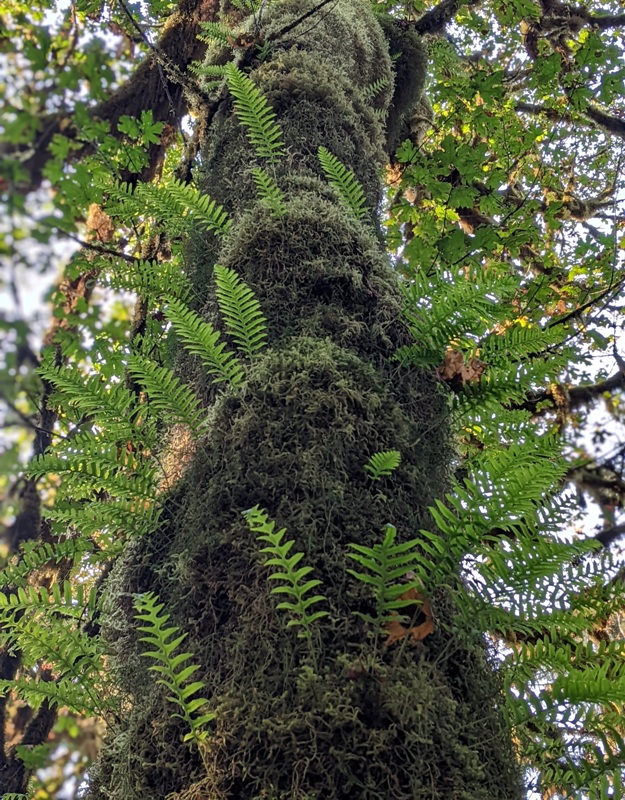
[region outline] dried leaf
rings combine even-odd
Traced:
[[[115,229],[111,218],[102,209],[98,204],[94,203],[89,205],[86,223],[87,229],[94,232],[97,239],[103,243],[107,243],[112,239]]]
[[[411,588],[401,595],[400,599],[413,599],[419,606],[419,612],[425,619],[415,626],[406,626],[400,621],[399,616],[396,612],[391,612],[397,619],[389,622],[384,627],[388,635],[384,646],[390,646],[407,637],[410,644],[415,645],[434,632],[435,628],[432,609],[430,601],[415,588]]]
[[[446,354],[442,365],[437,368],[437,373],[442,380],[448,383],[463,386],[469,383],[474,383],[479,381],[486,368],[486,364],[474,356],[469,361],[465,363],[464,355],[461,351],[449,349]]]

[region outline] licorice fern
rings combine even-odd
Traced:
[[[234,109],[239,121],[246,131],[248,137],[257,155],[270,161],[277,161],[282,155],[283,151],[282,132],[277,122],[275,113],[264,96],[249,77],[240,70],[233,64],[227,64],[226,69],[226,79],[229,91],[233,98]]]
[[[252,171],[253,178],[257,188],[259,196],[268,206],[276,217],[281,217],[285,214],[284,195],[273,179],[263,169],[255,168]]]
[[[217,301],[228,333],[232,338],[240,351],[252,359],[264,345],[267,334],[266,322],[259,303],[252,290],[244,283],[235,270],[216,265],[214,269],[215,275]]]
[[[336,189],[344,206],[358,219],[362,219],[366,213],[366,198],[362,186],[357,180],[353,172],[349,170],[329,151],[321,145],[318,150],[319,161],[324,172],[329,181]]]
[[[98,265],[101,269],[99,282],[103,287],[126,292],[132,292],[142,297],[148,305],[156,304],[166,299],[176,298],[183,302],[188,301],[191,295],[191,283],[185,274],[181,257],[173,254],[171,259],[162,261],[137,259],[130,263],[121,259],[103,258],[99,260]]]
[[[182,383],[172,370],[167,367],[161,366],[143,356],[133,355],[128,358],[127,369],[147,394],[149,403],[154,413],[173,424],[181,423],[188,426],[193,432],[197,432],[203,419],[203,412],[199,399],[191,387]]]
[[[4,564],[0,573],[0,585],[6,586],[10,585],[15,588],[27,586],[31,574],[58,564],[63,561],[67,564],[78,563],[85,555],[93,552],[95,548],[94,543],[83,537],[56,541],[53,543],[32,541],[23,543],[19,556],[15,556]]]
[[[197,37],[202,42],[209,44],[217,43],[227,47],[231,47],[233,33],[231,29],[222,23],[216,22],[205,21],[200,23],[200,32]]]
[[[75,367],[58,367],[45,360],[38,372],[40,376],[51,384],[58,392],[60,396],[51,398],[51,402],[57,399],[68,409],[74,409],[79,417],[86,417],[97,427],[107,432],[111,439],[131,439],[136,443],[140,440],[147,448],[154,445],[154,429],[145,424],[146,411],[145,406],[138,405],[135,397],[121,381],[108,381],[98,373],[86,375]],[[120,372],[122,366],[119,360]]]
[[[158,674],[157,683],[165,687],[170,694],[166,698],[180,709],[172,715],[183,720],[189,729],[183,740],[198,744],[205,740],[208,734],[205,726],[215,718],[215,713],[205,710],[209,701],[202,697],[193,697],[206,686],[202,681],[195,680],[189,683],[189,679],[200,669],[198,664],[188,663],[194,656],[189,652],[176,652],[187,636],[186,632],[179,635],[179,627],[167,624],[170,618],[169,614],[163,613],[164,603],[159,603],[157,596],[153,593],[135,595],[134,602],[136,611],[135,618],[145,624],[138,626],[138,630],[146,634],[138,639],[149,645],[150,649],[143,652],[142,656],[159,661],[149,669]]]
[[[312,607],[327,598],[320,594],[309,596],[309,592],[322,583],[316,579],[303,580],[313,571],[311,566],[297,566],[305,555],[300,552],[290,554],[295,540],[284,541],[286,528],[275,531],[275,521],[270,521],[265,511],[256,506],[242,513],[251,530],[257,534],[257,540],[268,544],[259,551],[271,557],[265,559],[265,566],[279,568],[279,571],[269,574],[269,580],[279,581],[281,584],[271,589],[271,594],[287,594],[292,600],[279,602],[276,608],[288,611],[292,618],[287,622],[287,627],[299,627],[298,638],[310,638],[312,634],[312,624],[323,617],[328,616],[328,612],[324,610],[311,611]]]
[[[243,377],[243,368],[233,353],[226,349],[226,342],[219,342],[220,334],[212,326],[184,304],[176,300],[170,300],[165,313],[185,349],[192,354],[198,356],[209,374],[213,376],[214,382],[227,382],[235,388],[240,385]]]
[[[158,219],[170,235],[174,236],[200,229],[220,235],[225,235],[231,227],[231,222],[225,210],[207,195],[203,194],[194,187],[176,179],[162,181],[156,184],[139,183],[135,186],[125,183],[105,187],[109,198],[106,207],[107,213],[118,218],[126,225],[133,217],[140,219],[148,217]]]
[[[360,612],[353,612],[373,626],[374,633],[379,634],[385,624],[405,618],[398,612],[406,607],[415,605],[415,598],[401,598],[411,589],[422,589],[421,582],[413,577],[420,564],[419,539],[414,539],[401,543],[396,543],[397,530],[393,525],[387,524],[384,529],[384,537],[382,542],[371,547],[350,543],[348,556],[366,570],[364,573],[349,568],[347,572],[359,581],[373,587],[376,610],[376,616]]]
[[[21,659],[20,673],[15,680],[0,680],[0,693],[14,692],[36,709],[45,699],[50,705],[67,706],[75,712],[101,716],[116,705],[104,666],[101,640],[91,638],[81,631],[82,620],[93,614],[97,605],[96,589],[87,590],[82,584],[73,585],[67,580],[61,586],[54,584],[49,590],[44,587],[21,586],[11,591],[0,592],[0,647],[19,650]],[[46,665],[47,673],[41,670],[42,663]]]
[[[374,453],[366,464],[364,468],[372,480],[378,481],[383,477],[390,475],[399,465],[401,460],[401,456],[400,451],[392,450]]]
[[[365,102],[369,102],[375,98],[389,83],[388,78],[381,78],[365,86],[362,90],[362,96]]]

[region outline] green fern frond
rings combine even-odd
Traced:
[[[28,474],[36,480],[47,474],[67,475],[70,480],[67,489],[74,499],[91,498],[94,491],[107,493],[112,496],[140,501],[149,501],[153,498],[156,481],[156,467],[117,446],[94,437],[89,445],[74,449],[70,445],[53,453],[47,453],[34,459],[29,467]]]
[[[147,394],[151,411],[169,423],[186,425],[196,433],[203,420],[204,415],[199,399],[190,386],[184,385],[174,373],[169,368],[159,365],[144,357],[136,355],[129,357],[127,368]]]
[[[284,195],[275,182],[263,169],[255,168],[252,171],[253,178],[257,188],[259,196],[270,208],[276,217],[281,217],[285,214]]]
[[[280,570],[269,575],[269,580],[280,581],[280,585],[273,588],[270,594],[287,594],[292,600],[278,603],[277,608],[287,610],[292,617],[286,627],[298,626],[300,630],[297,634],[299,638],[310,638],[312,634],[312,623],[328,615],[327,611],[319,610],[311,612],[311,607],[326,599],[322,594],[306,595],[322,583],[318,579],[303,580],[314,570],[308,566],[297,566],[305,555],[300,552],[289,554],[294,544],[294,540],[284,541],[286,528],[275,532],[275,521],[270,521],[265,511],[256,506],[242,513],[251,529],[256,534],[258,541],[269,543],[259,551],[272,557],[265,559],[265,566],[277,566]]]
[[[401,456],[400,451],[392,450],[380,452],[373,454],[364,468],[368,472],[371,479],[376,481],[391,474],[399,465],[401,460]]]
[[[233,64],[227,64],[226,69],[226,78],[229,90],[233,98],[235,112],[258,156],[273,161],[279,159],[283,154],[282,132],[276,120],[276,115],[266,99],[250,78],[246,75]]]
[[[208,702],[204,697],[193,697],[206,685],[201,681],[195,680],[189,683],[189,679],[200,669],[198,664],[188,663],[194,656],[188,652],[176,652],[186,637],[187,633],[179,634],[179,626],[167,625],[170,615],[163,613],[164,606],[153,593],[135,595],[134,602],[137,620],[145,622],[137,629],[147,634],[138,640],[149,645],[150,649],[141,653],[144,657],[154,659],[160,663],[150,667],[151,671],[155,672],[160,676],[156,681],[170,692],[167,699],[180,709],[173,715],[184,721],[189,729],[183,740],[198,743],[207,737],[206,725],[215,718],[215,713],[205,710]]]
[[[362,186],[357,180],[353,172],[349,170],[331,153],[324,147],[320,146],[318,150],[318,158],[324,172],[330,183],[336,188],[343,203],[353,214],[358,219],[362,219],[366,212],[366,198]]]
[[[376,610],[376,617],[360,612],[353,612],[372,625],[376,634],[381,632],[382,626],[392,621],[406,619],[403,615],[396,613],[401,609],[415,605],[415,599],[404,599],[400,597],[413,588],[422,589],[421,582],[409,576],[419,571],[421,560],[419,552],[421,541],[416,539],[396,545],[397,530],[393,525],[387,524],[384,529],[384,537],[382,543],[369,547],[353,543],[348,544],[352,551],[347,555],[367,571],[362,573],[348,568],[347,572],[361,582],[373,587]]]
[[[200,23],[200,32],[196,37],[201,41],[208,44],[212,44],[216,42],[226,47],[231,47],[233,32],[230,28],[222,23],[216,22],[205,21]]]
[[[135,186],[125,183],[107,188],[108,195],[107,212],[112,216],[121,217],[125,225],[133,216],[140,219],[155,218],[159,220],[170,235],[174,237],[198,228],[224,236],[230,230],[231,222],[225,210],[207,195],[180,180],[173,179],[154,184],[140,183]],[[115,200],[119,206],[115,208]]]
[[[171,299],[165,312],[177,335],[188,352],[199,357],[210,375],[214,376],[213,381],[218,382],[227,381],[235,388],[240,385],[243,378],[243,368],[233,353],[225,349],[225,342],[219,342],[220,334],[207,322],[181,302]]]
[[[16,682],[3,682],[1,689],[14,689],[30,702],[39,704],[45,699],[52,703],[70,706],[75,712],[102,715],[113,701],[105,698],[109,692],[106,673],[103,669],[103,655],[100,641],[87,636],[79,630],[86,613],[92,615],[97,605],[97,591],[65,581],[62,586],[56,584],[49,590],[42,587],[18,587],[14,592],[0,593],[0,646],[19,649],[23,674]],[[42,662],[48,664],[55,675],[56,686],[41,686],[36,667]]]
[[[471,350],[475,345],[476,337],[485,336],[500,320],[501,308],[506,306],[507,298],[513,296],[518,285],[515,279],[490,265],[486,267],[472,267],[458,275],[438,275],[431,277],[423,273],[416,274],[400,285],[404,298],[404,312],[416,345],[402,348],[396,354],[403,364],[413,363],[425,366],[438,366],[442,361],[448,347],[463,350]]]
[[[190,282],[184,272],[182,260],[178,255],[166,261],[160,261],[136,260],[131,263],[117,259],[102,259],[101,263],[102,269],[99,280],[103,287],[123,291],[133,292],[145,299],[147,303],[155,303],[166,298],[176,298],[183,302],[188,301],[192,292]]]
[[[251,289],[244,283],[235,270],[216,265],[214,269],[216,285],[216,295],[220,311],[224,319],[227,332],[232,338],[240,351],[246,354],[249,358],[253,358],[266,343],[267,331],[266,321],[259,303]]]
[[[69,564],[75,563],[94,550],[95,544],[84,537],[58,540],[53,543],[32,541],[23,543],[19,556],[8,561],[0,571],[0,585],[4,586],[11,585],[15,587],[26,586],[32,573],[62,562]]]
[[[81,491],[69,486],[67,491],[55,503],[53,507],[43,509],[43,516],[51,522],[53,531],[62,534],[70,530],[78,531],[81,537],[87,538],[97,533],[100,544],[102,557],[114,557],[123,549],[127,538],[141,537],[158,529],[162,508],[154,499],[157,493],[155,486],[149,498],[135,495],[133,486],[131,498],[112,496],[109,491],[105,499],[93,495],[95,490],[91,486],[91,493],[86,497],[75,497]],[[125,481],[122,475],[114,487],[108,488],[116,488]]]
[[[372,100],[384,89],[388,86],[388,78],[381,78],[367,85],[362,90],[362,96],[366,103]]]
[[[74,409],[82,416],[88,417],[96,425],[103,428],[113,437],[145,441],[146,432],[152,430],[143,424],[146,408],[136,405],[136,399],[123,383],[106,381],[103,376],[98,374],[86,375],[74,367],[58,367],[45,362],[38,370],[40,376],[51,384],[61,394],[60,401],[66,406]],[[154,443],[151,438],[145,444],[149,447]]]

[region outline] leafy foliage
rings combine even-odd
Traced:
[[[279,568],[269,575],[269,580],[279,581],[280,585],[272,587],[271,594],[285,594],[293,599],[280,602],[276,608],[288,611],[292,617],[287,623],[287,627],[299,626],[298,638],[310,638],[312,634],[312,624],[322,618],[328,616],[328,612],[324,610],[311,611],[311,607],[325,599],[323,595],[317,594],[305,596],[322,583],[317,579],[303,580],[313,571],[311,566],[297,566],[305,556],[300,551],[289,555],[295,540],[284,541],[286,528],[275,531],[275,521],[270,521],[267,514],[257,506],[243,513],[251,530],[257,533],[257,541],[269,543],[259,551],[271,557],[265,559],[265,566]]]
[[[187,350],[200,358],[208,373],[214,376],[214,382],[228,381],[235,388],[242,382],[243,369],[232,352],[225,350],[225,342],[219,342],[220,333],[193,311],[178,301],[172,299],[167,306],[166,316],[171,322],[176,333]]]
[[[180,423],[186,425],[193,430],[197,430],[202,420],[202,411],[199,400],[191,388],[183,384],[169,368],[160,366],[145,357],[135,355],[128,358],[128,370],[147,394],[149,402],[153,407],[158,416],[169,418],[173,424]]]
[[[133,215],[138,218],[144,217],[146,212],[167,224],[172,233],[192,230],[198,227],[207,231],[223,235],[227,233],[230,227],[230,221],[225,210],[208,196],[202,194],[198,189],[176,179],[158,184],[124,184],[107,187],[109,198],[106,211],[113,217],[121,217],[124,221]]]
[[[239,120],[246,130],[249,139],[258,157],[266,159],[271,162],[280,158],[283,152],[282,133],[280,128],[276,121],[276,116],[265,98],[254,84],[251,79],[233,64],[227,64],[226,69],[226,78],[229,90],[233,98],[235,111]]]
[[[242,352],[249,358],[253,358],[264,345],[267,334],[266,329],[266,322],[258,301],[251,289],[242,281],[235,270],[215,265],[216,296],[227,332],[231,336],[238,348]]]
[[[383,477],[390,475],[399,465],[401,460],[401,454],[397,450],[374,453],[364,468],[370,476],[372,480],[379,480]]]
[[[348,546],[353,550],[348,555],[367,571],[361,572],[350,569],[346,570],[356,579],[373,587],[376,609],[376,617],[360,612],[355,612],[373,627],[375,632],[379,633],[383,626],[398,619],[391,613],[415,605],[415,599],[404,596],[412,589],[422,588],[420,582],[413,577],[416,566],[419,562],[418,550],[420,538],[401,543],[396,542],[397,529],[389,524],[385,527],[383,541],[372,548],[353,543]]]
[[[162,685],[171,693],[167,699],[179,708],[173,715],[184,721],[189,730],[184,739],[198,744],[205,739],[208,733],[205,728],[215,717],[214,712],[197,713],[206,708],[208,701],[203,697],[192,697],[204,688],[204,683],[197,680],[187,682],[200,669],[199,665],[187,663],[194,656],[188,652],[176,652],[186,637],[185,633],[178,635],[179,627],[166,625],[171,615],[163,614],[164,604],[159,602],[155,595],[150,593],[135,596],[136,619],[144,623],[138,629],[146,634],[139,639],[151,647],[141,655],[159,662],[149,668],[160,675],[156,682]]]
[[[265,171],[259,168],[254,168],[252,171],[253,177],[257,187],[260,198],[265,201],[272,211],[278,217],[283,216],[285,211],[284,206],[284,198],[283,194],[277,185]]]
[[[331,184],[336,188],[343,203],[353,214],[358,220],[366,214],[366,200],[363,188],[357,180],[353,172],[349,170],[331,153],[324,147],[320,147],[318,151],[318,158],[323,170]]]
[[[614,798],[623,794],[623,693],[620,560],[574,533],[572,544],[560,536],[578,496],[597,498],[607,529],[623,514],[623,450],[606,444],[623,419],[622,380],[595,364],[618,344],[624,276],[619,257],[623,188],[622,159],[623,113],[622,20],[612,7],[489,2],[442,5],[453,12],[453,26],[429,31],[430,75],[428,94],[435,115],[420,114],[421,135],[407,135],[389,170],[389,202],[382,217],[404,299],[404,316],[415,342],[397,352],[398,369],[426,368],[449,396],[450,421],[457,440],[456,480],[432,510],[432,529],[402,544],[390,525],[379,548],[353,553],[376,596],[378,626],[396,621],[388,592],[417,581],[428,598],[442,585],[457,593],[460,627],[481,624],[495,643],[508,713],[530,788],[552,798]],[[81,624],[95,612],[85,587],[103,575],[129,538],[152,532],[159,526],[162,432],[172,419],[201,430],[203,414],[193,393],[170,368],[166,324],[216,381],[241,388],[245,369],[211,325],[190,309],[193,291],[185,254],[191,234],[227,236],[232,224],[224,209],[186,182],[195,158],[187,127],[171,125],[174,95],[165,98],[166,118],[136,104],[119,115],[110,87],[125,86],[138,58],[159,54],[158,71],[163,87],[171,76],[207,119],[195,73],[209,87],[227,82],[237,114],[258,157],[275,163],[285,150],[274,112],[241,66],[250,62],[223,21],[204,22],[202,38],[229,48],[238,64],[182,66],[138,31],[185,31],[173,3],[163,0],[145,2],[139,30],[122,4],[79,3],[66,14],[45,0],[36,8],[17,2],[2,10],[2,61],[7,76],[0,187],[6,222],[0,231],[0,254],[11,261],[2,278],[8,300],[0,314],[0,393],[3,421],[0,488],[4,496],[3,531],[20,510],[14,487],[32,437],[48,434],[54,448],[38,453],[28,472],[42,491],[46,529],[56,541],[23,542],[3,563],[2,646],[24,659],[14,681],[1,686],[37,708],[42,701],[105,717],[115,705],[99,637],[84,635]],[[34,287],[54,262],[59,234],[83,243],[67,267],[65,284],[50,296],[55,320],[42,366],[31,348],[40,338],[40,321],[29,318],[30,296],[5,313],[22,281]],[[220,302],[228,334],[246,358],[258,357],[267,338],[259,307],[235,273],[221,273]],[[308,585],[266,517],[257,517],[290,602],[291,623],[306,633],[310,597],[299,592]],[[353,173],[323,147],[318,156],[327,177],[355,218],[366,218],[364,193]],[[381,3],[375,9],[401,17],[405,26],[432,24],[434,3]],[[285,194],[267,170],[252,171],[260,199],[277,218],[284,213]],[[375,454],[364,469],[376,481],[396,467],[389,451]],[[590,422],[589,407],[601,397],[615,424]],[[45,208],[25,196],[44,179],[53,187]],[[184,662],[164,679],[171,696],[180,700]],[[359,92],[363,101],[373,103],[386,84],[375,80]],[[581,465],[597,465],[592,492],[577,477]],[[235,7],[260,16],[265,6],[237,0]],[[70,575],[73,590],[50,588],[59,574]],[[248,51],[261,60],[271,53],[272,41]],[[37,411],[55,416],[48,431]]]
[[[74,586],[66,580],[62,586],[56,583],[50,588],[19,587],[12,591],[0,592],[0,644],[11,649],[18,647],[21,654],[22,664],[21,675],[14,681],[0,679],[0,691],[4,694],[13,691],[33,708],[39,708],[44,700],[52,706],[67,706],[76,712],[101,716],[116,706],[107,684],[108,680],[103,670],[102,642],[91,639],[79,629],[81,620],[96,609],[97,597],[93,590],[87,592],[82,584]],[[35,669],[42,663],[48,666],[43,670]]]

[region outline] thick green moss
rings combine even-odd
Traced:
[[[192,272],[199,307],[212,322],[220,324],[210,279],[214,259],[236,270],[255,291],[268,320],[268,346],[248,368],[243,391],[217,395],[197,366],[183,368],[205,398],[210,431],[196,449],[184,476],[167,498],[162,529],[129,550],[111,580],[107,622],[116,668],[133,703],[127,719],[114,730],[92,781],[91,800],[162,800],[172,791],[181,800],[439,800],[510,800],[519,796],[510,749],[497,708],[497,687],[479,633],[455,629],[453,593],[443,587],[433,599],[436,630],[416,647],[375,642],[358,612],[373,613],[370,591],[348,575],[348,543],[376,544],[383,525],[392,520],[402,538],[413,538],[429,523],[427,508],[445,489],[451,455],[446,425],[447,405],[433,377],[416,370],[401,370],[391,356],[406,340],[396,279],[376,233],[376,213],[385,136],[376,113],[390,103],[392,82],[388,44],[368,5],[360,0],[339,0],[282,39],[252,76],[274,106],[284,131],[286,157],[271,168],[286,197],[284,215],[277,219],[257,200],[249,172],[255,157],[227,102],[212,126],[203,157],[203,188],[230,209],[236,223],[226,242],[196,250]],[[216,718],[202,758],[181,742],[183,731],[147,668],[132,613],[133,592],[157,591],[186,637]],[[298,640],[272,594],[258,543],[240,514],[257,503],[287,531],[320,581],[328,617],[320,622],[311,641]],[[320,172],[317,146],[326,145],[361,180],[370,204],[370,218],[358,222],[344,209]],[[374,451],[399,449],[402,465],[382,484],[373,484],[362,468]],[[268,30],[280,30],[312,6],[295,0],[269,6]],[[379,79],[389,87],[368,104],[362,89]],[[410,88],[395,96],[396,110],[413,101]],[[414,56],[420,46],[399,38]]]

